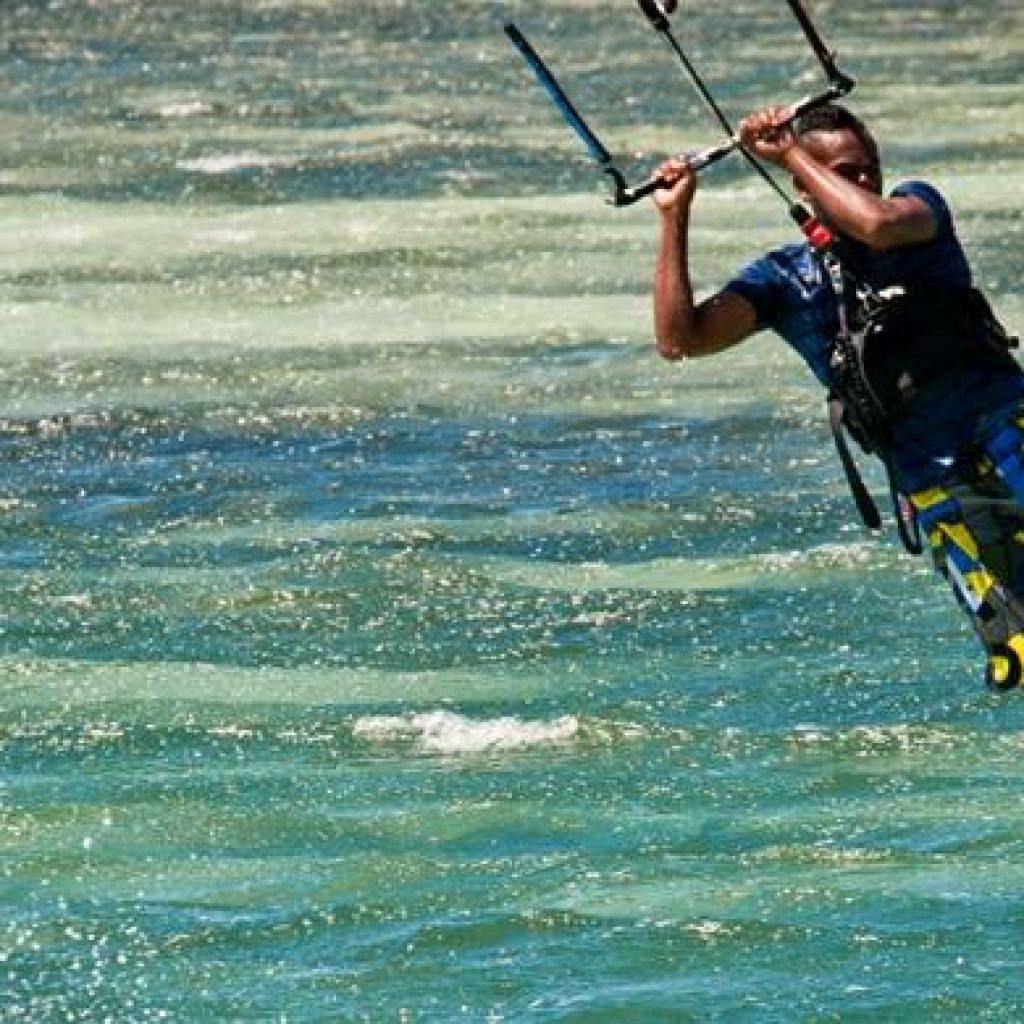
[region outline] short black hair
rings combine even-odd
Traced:
[[[797,135],[801,136],[814,132],[831,132],[848,130],[854,133],[868,152],[876,168],[880,170],[881,162],[878,146],[873,136],[861,120],[845,107],[835,103],[827,103],[809,111],[798,118],[795,128]]]

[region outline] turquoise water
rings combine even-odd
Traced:
[[[0,61],[0,296],[4,327],[0,348],[0,1021],[1016,1021],[1024,1018],[1024,701],[986,693],[974,639],[925,563],[860,530],[831,448],[819,395],[802,367],[767,336],[720,360],[672,367],[652,354],[648,290],[656,225],[650,209],[607,210],[596,174],[500,34],[511,15],[548,58],[632,173],[643,174],[662,153],[715,141],[666,52],[628,3],[103,2],[4,4]],[[858,85],[856,107],[877,126],[894,175],[926,175],[949,194],[978,275],[1011,328],[1024,330],[1020,277],[1024,20],[1017,2],[910,3],[813,4]],[[781,2],[686,9],[677,24],[732,113],[814,88],[815,72]],[[782,209],[737,163],[708,171],[695,212],[696,279],[706,289],[761,248],[792,237]]]

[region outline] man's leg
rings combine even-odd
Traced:
[[[1024,509],[1015,502],[989,498],[964,485],[930,488],[909,496],[921,527],[927,538],[936,569],[947,579],[985,649],[987,657],[986,682],[995,689],[1006,690],[1021,684],[1024,679]]]

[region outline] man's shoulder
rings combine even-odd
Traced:
[[[796,271],[815,265],[815,259],[812,249],[805,243],[790,243],[769,250],[751,261],[745,270],[758,270],[768,276],[787,276]]]
[[[906,179],[898,182],[890,191],[890,195],[908,195],[937,196],[942,199],[940,190],[932,183],[922,179]]]
[[[794,315],[803,316],[811,306],[816,309],[819,303],[828,303],[830,294],[820,263],[807,244],[792,243],[772,249],[748,263],[729,281],[723,290],[737,294],[749,301],[755,309],[758,329],[769,327],[783,331],[783,325]]]
[[[820,261],[812,249],[807,243],[791,243],[771,249],[756,259],[748,266],[747,273],[759,274],[776,285],[788,291],[798,292],[802,298],[807,298],[807,290],[818,286],[824,281]]]

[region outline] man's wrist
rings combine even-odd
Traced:
[[[791,171],[796,170],[795,165],[800,163],[804,153],[798,141],[795,141],[781,152],[779,159],[779,165]]]
[[[659,207],[658,210],[661,217],[662,226],[667,229],[685,229],[688,224],[690,208],[689,204],[681,202],[665,207]]]

